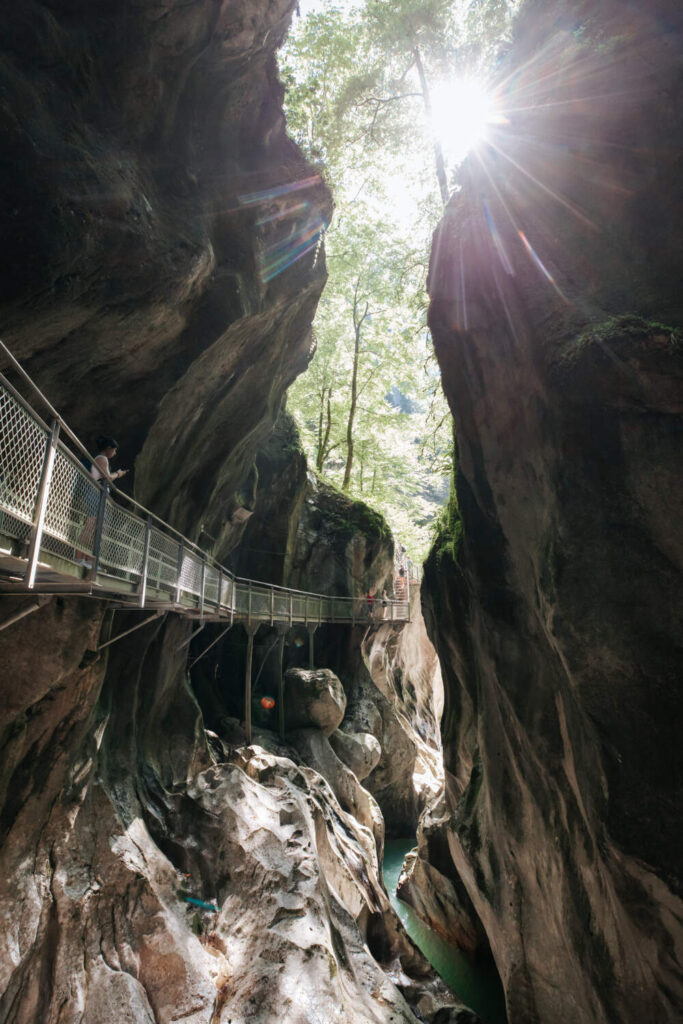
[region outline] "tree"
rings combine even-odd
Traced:
[[[336,212],[326,238],[329,279],[316,316],[317,352],[309,370],[290,390],[289,404],[302,428],[302,435],[318,473],[351,493],[371,497],[407,543],[414,537],[413,551],[428,544],[429,525],[444,499],[452,445],[451,425],[426,329],[425,283],[430,239],[448,195],[450,169],[430,122],[431,84],[449,75],[465,53],[473,60],[490,34],[492,11],[509,10],[504,0],[488,0],[463,13],[449,0],[369,0],[349,9],[332,6],[299,22],[281,59],[289,131],[326,176],[335,194]],[[401,163],[401,176],[392,169]]]

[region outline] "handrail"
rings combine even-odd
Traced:
[[[39,397],[49,411],[51,416],[58,422],[62,431],[69,437],[79,450],[90,462],[94,462],[94,457],[87,449],[52,405],[34,381],[0,338],[0,347],[8,357],[12,365],[26,383]],[[139,509],[146,516],[151,517],[182,539],[187,544],[191,545],[198,552],[203,551],[196,543],[185,536],[181,531],[166,522],[131,496],[120,490],[111,480],[109,484],[111,490],[120,498]],[[49,429],[45,423],[1,372],[0,379],[13,393],[15,398],[44,426]]]
[[[21,377],[44,404],[53,420],[51,427],[0,372],[0,531],[21,545],[31,541],[31,555],[25,575],[25,590],[33,591],[39,555],[64,563],[95,559],[90,592],[125,594],[141,609],[148,603],[162,604],[188,614],[246,616],[248,620],[301,622],[346,621],[353,623],[367,619],[383,620],[378,597],[374,616],[364,596],[327,595],[239,577],[179,531],[108,482],[96,480],[58,435],[62,433],[92,462],[91,455],[1,340],[0,345]],[[408,601],[389,599],[391,622],[407,621],[410,616]],[[64,576],[54,584],[64,586]]]

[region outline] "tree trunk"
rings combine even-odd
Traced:
[[[320,402],[316,452],[316,468],[320,471],[323,459],[323,445],[322,441],[323,429],[323,425],[324,405],[326,388],[322,387],[320,394]]]
[[[432,117],[431,98],[419,48],[415,45],[413,52],[418,73],[424,105],[431,133],[436,167],[436,174],[444,207],[448,201],[449,195],[445,162],[442,149],[432,125]]]
[[[322,470],[329,451],[329,442],[332,421],[331,404],[332,387],[323,389],[321,401],[319,424],[318,443],[316,461],[316,468],[320,473]],[[323,434],[323,406],[325,403],[325,394],[327,398],[326,405],[326,413],[324,435]]]
[[[358,377],[360,350],[361,330],[363,323],[368,315],[369,305],[366,301],[363,315],[359,317],[358,312],[358,290],[361,279],[358,279],[355,286],[353,305],[354,340],[354,354],[351,387],[351,396],[346,435],[347,447],[347,455],[342,486],[343,491],[347,491],[350,486],[354,455],[354,440],[353,429],[357,409],[358,393]]]

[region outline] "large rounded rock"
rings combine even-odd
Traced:
[[[330,742],[339,759],[354,773],[359,781],[365,779],[373,770],[381,759],[382,748],[376,737],[370,733],[350,733],[337,730],[330,737]]]
[[[285,717],[287,730],[315,727],[328,736],[338,728],[344,716],[346,708],[346,696],[341,683],[337,676],[329,669],[307,670],[293,667],[285,673]]]

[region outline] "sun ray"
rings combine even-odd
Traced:
[[[596,231],[600,230],[598,226],[574,204],[553,190],[520,164],[520,163],[489,140],[488,143],[495,152],[508,161],[542,190],[567,209],[575,216],[584,223],[592,230]]]

